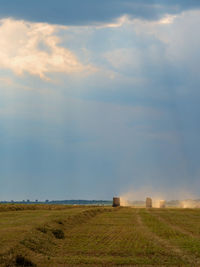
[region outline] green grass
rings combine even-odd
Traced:
[[[2,205],[0,208],[0,238],[1,242],[0,251],[0,266],[10,267],[17,266],[36,266],[40,267],[75,266],[200,266],[200,210],[196,209],[154,209],[118,208],[104,207],[74,206],[26,205],[14,205],[15,209],[7,204],[7,208]]]

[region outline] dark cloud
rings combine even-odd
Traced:
[[[157,19],[166,14],[174,14],[179,13],[185,10],[192,9],[200,7],[200,0],[99,0],[46,0],[34,0],[30,1],[24,0],[19,0],[15,1],[11,0],[0,0],[0,18],[11,17],[32,21],[54,23],[68,25],[76,25],[107,22],[111,21],[122,15],[127,14],[132,17],[147,19],[148,20]]]

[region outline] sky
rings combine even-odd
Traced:
[[[159,194],[168,199],[200,197],[200,169],[199,162],[200,154],[199,93],[200,83],[200,36],[199,32],[200,18],[200,0],[75,0],[16,0],[0,0],[0,200],[47,199],[110,199],[114,196],[127,194],[133,198],[142,199],[146,196]]]

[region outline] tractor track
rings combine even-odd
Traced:
[[[142,229],[142,232],[150,239],[156,241],[154,242],[165,248],[173,255],[182,259],[185,259],[186,263],[186,266],[200,266],[200,262],[199,258],[196,258],[196,257],[189,254],[184,251],[179,247],[174,245],[170,242],[167,240],[162,238],[153,232],[151,230],[143,221],[141,216],[138,210],[137,214],[136,212],[138,226]]]

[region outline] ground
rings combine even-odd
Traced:
[[[126,207],[115,208],[109,207],[67,206],[62,205],[58,206],[48,205],[0,205],[0,238],[1,242],[0,251],[0,266],[10,267],[19,266],[55,267],[74,266],[200,266],[200,209],[150,209]]]

